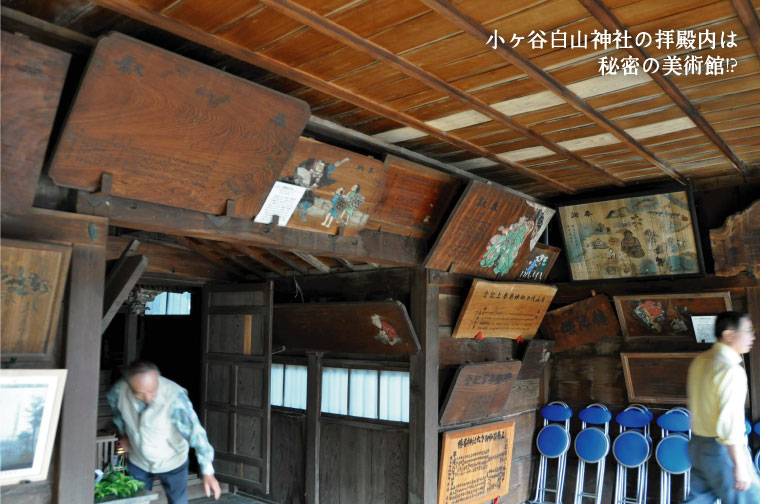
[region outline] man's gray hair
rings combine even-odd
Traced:
[[[157,366],[153,363],[149,361],[143,360],[138,360],[129,364],[122,372],[123,376],[126,381],[130,381],[133,377],[151,372],[155,372],[158,376],[161,374]]]

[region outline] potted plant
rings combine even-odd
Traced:
[[[132,477],[118,470],[108,469],[100,479],[95,482],[95,498],[96,502],[101,502],[131,497],[135,495],[146,483],[139,481]]]

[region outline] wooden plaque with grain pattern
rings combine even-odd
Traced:
[[[622,364],[629,402],[637,402],[659,404],[685,404],[687,400],[687,391],[686,384],[688,368],[692,361],[700,353],[694,352],[686,353],[621,353]]]
[[[2,31],[2,70],[0,77],[2,90],[0,94],[2,112],[0,137],[2,144],[0,203],[3,213],[24,214],[31,210],[49,137],[53,124],[71,55],[64,52],[41,44],[24,37]]]
[[[476,181],[471,181],[443,228],[425,261],[426,268],[496,279],[504,278],[513,268],[518,266],[534,247],[555,212],[550,208],[520,197],[500,188]]]
[[[438,488],[438,504],[470,504],[487,502],[495,497],[505,495],[509,492],[509,485],[515,426],[515,422],[505,422],[443,433]]]
[[[715,268],[715,274],[719,276],[734,276],[746,271],[748,275],[756,278],[760,276],[760,199],[751,205],[746,210],[728,217],[723,227],[709,231]]]
[[[548,312],[541,325],[541,332],[556,341],[553,351],[557,353],[577,346],[593,342],[608,336],[613,336],[620,333],[620,326],[609,299],[604,295],[598,295],[591,298]]]
[[[559,256],[561,249],[545,244],[539,242],[527,255],[522,255],[519,263],[514,266],[504,278],[506,280],[511,280],[537,282],[544,282],[547,278],[551,270]]]
[[[108,172],[112,177],[111,192],[115,195],[213,214],[227,213],[233,217],[250,218],[257,213],[294,147],[309,116],[308,106],[303,102],[226,73],[117,33],[100,39],[92,55],[51,166],[50,175],[58,185],[93,191],[101,187],[101,175]],[[228,200],[235,202],[228,208]]]
[[[458,369],[452,386],[449,391],[441,409],[440,425],[444,426],[486,419],[488,417],[499,415],[505,408],[511,389],[521,367],[521,361],[489,362],[463,365]]]

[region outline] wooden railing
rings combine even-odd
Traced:
[[[95,461],[94,469],[105,469],[108,465],[112,463],[116,450],[116,443],[118,438],[113,435],[108,436],[100,436],[96,438]]]

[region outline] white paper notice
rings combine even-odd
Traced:
[[[267,224],[272,222],[272,216],[277,215],[279,219],[278,226],[285,226],[288,222],[305,192],[306,188],[277,181],[267,197],[261,210],[256,216],[254,222]]]
[[[691,319],[694,329],[697,342],[712,343],[716,342],[717,340],[715,336],[715,323],[718,316],[692,316]]]

